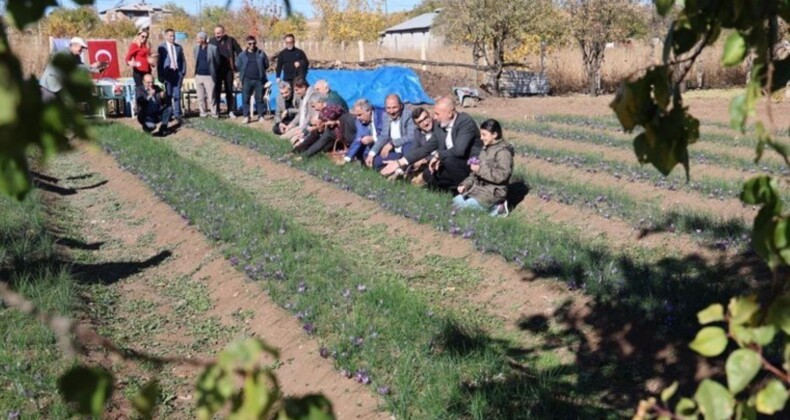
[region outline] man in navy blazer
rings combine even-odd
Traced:
[[[175,43],[175,33],[173,29],[167,29],[165,32],[165,42],[158,47],[158,54],[159,58],[157,67],[159,80],[165,85],[166,95],[172,100],[173,108],[173,115],[180,124],[182,116],[180,100],[181,98],[181,87],[186,71],[186,63],[182,45]]]

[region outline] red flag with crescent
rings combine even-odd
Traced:
[[[116,79],[121,77],[120,76],[119,58],[117,54],[116,40],[87,40],[88,48],[89,63],[85,64],[91,64],[95,62],[106,62],[108,65],[104,71],[99,73],[92,73],[92,77],[95,79],[99,79],[107,77]]]

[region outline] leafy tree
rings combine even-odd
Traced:
[[[186,9],[176,3],[171,1],[172,2],[165,3],[162,8],[171,12],[171,16],[183,16],[188,17],[190,16]]]
[[[297,39],[303,39],[306,37],[307,33],[306,19],[304,15],[300,13],[295,13],[285,19],[280,19],[275,22],[271,29],[270,38],[275,39],[280,39],[287,34],[291,33],[295,35]]]
[[[99,38],[116,39],[122,39],[131,38],[135,36],[138,30],[134,23],[128,19],[121,19],[115,21],[103,23],[99,25],[91,32],[91,36]]]
[[[699,121],[690,114],[684,105],[682,85],[691,65],[698,60],[704,50],[726,33],[721,65],[727,67],[740,65],[750,53],[753,61],[745,91],[731,100],[729,113],[732,127],[745,134],[748,120],[756,115],[757,104],[762,100],[766,105],[767,120],[758,119],[753,125],[756,139],[756,162],[761,159],[766,149],[775,151],[790,169],[790,159],[785,144],[775,141],[770,95],[790,83],[790,57],[776,55],[782,21],[790,21],[790,3],[783,0],[767,0],[751,3],[730,0],[717,2],[685,1],[671,25],[665,40],[662,64],[648,69],[637,78],[623,82],[611,105],[624,129],[629,132],[639,127],[641,132],[633,140],[638,161],[651,164],[666,176],[680,164],[689,175],[688,147],[699,139]],[[674,383],[662,392],[660,399],[650,398],[639,403],[635,419],[680,419],[704,417],[711,419],[754,419],[761,415],[779,414],[785,418],[790,382],[790,280],[787,275],[790,262],[790,217],[782,198],[788,178],[786,173],[778,176],[758,175],[745,182],[740,197],[744,204],[761,207],[753,224],[752,247],[773,272],[773,279],[755,282],[756,289],[751,295],[731,298],[726,308],[721,303],[714,303],[698,313],[698,321],[703,326],[690,344],[691,348],[704,357],[721,357],[728,348],[736,349],[725,356],[726,387],[714,379],[702,379],[692,398],[677,396],[678,383]],[[664,17],[675,5],[675,0],[655,0],[657,11]]]
[[[223,25],[232,20],[232,12],[227,8],[219,6],[209,6],[203,8],[197,20],[208,30],[211,30],[216,24],[223,24]]]
[[[448,41],[472,45],[473,62],[477,63],[482,59],[485,65],[492,67],[493,90],[499,93],[499,84],[505,61],[505,53],[518,47],[524,39],[525,35],[541,35],[546,29],[542,22],[546,21],[548,17],[553,16],[554,4],[549,0],[447,0],[446,9],[440,13],[436,20],[436,28]]]
[[[194,31],[196,27],[194,20],[188,15],[180,14],[174,14],[165,17],[161,22],[160,26],[164,29],[170,28],[178,32],[184,32],[188,33]]]
[[[335,42],[363,41],[375,41],[378,37],[379,32],[386,28],[387,20],[380,8],[373,8],[366,1],[356,0],[348,1],[343,9],[338,0],[311,0],[316,13],[321,19],[320,35]]]
[[[45,19],[42,28],[45,34],[55,37],[70,37],[92,32],[99,27],[101,23],[94,8],[87,6],[73,8],[57,8]]]
[[[587,78],[588,93],[592,96],[596,96],[600,90],[601,68],[604,58],[607,43],[621,40],[646,33],[647,29],[638,8],[637,0],[568,0],[563,5],[568,14],[568,22],[572,36],[581,48],[584,68]]]

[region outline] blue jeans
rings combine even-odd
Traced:
[[[181,105],[181,87],[183,79],[182,75],[178,71],[166,68],[165,68],[163,72],[164,73],[163,78],[165,86],[166,95],[172,100],[173,114],[174,118],[180,118],[182,114]]]
[[[499,212],[498,204],[495,204],[489,208],[484,207],[474,198],[470,197],[466,197],[460,194],[453,197],[453,205],[458,208],[462,209],[466,208],[476,210],[484,211],[488,211],[491,216],[497,216]]]
[[[348,159],[354,160],[355,158],[359,160],[364,160],[364,157],[367,155],[373,144],[367,145],[362,144],[361,140],[354,140],[349,147],[345,156]]]
[[[387,162],[400,159],[410,150],[412,146],[412,142],[410,141],[401,146],[401,153],[398,153],[393,150],[384,158],[379,155],[375,156],[373,165],[373,169],[380,170],[385,166]]]
[[[250,79],[244,78],[242,82],[242,94],[243,98],[242,100],[243,114],[246,118],[251,116],[250,103],[250,98],[254,95],[257,111],[260,118],[263,118],[265,106],[263,99],[263,81],[259,79]]]

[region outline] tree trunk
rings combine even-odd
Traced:
[[[600,81],[601,77],[600,72],[601,65],[603,61],[605,48],[605,43],[600,41],[580,41],[580,45],[583,53],[583,61],[585,72],[587,79],[587,91],[590,96],[597,96],[600,88]]]
[[[503,41],[494,38],[493,45],[494,52],[494,56],[493,85],[493,90],[497,96],[505,96],[503,92],[500,91],[500,80],[503,70],[504,58],[504,54]]]

